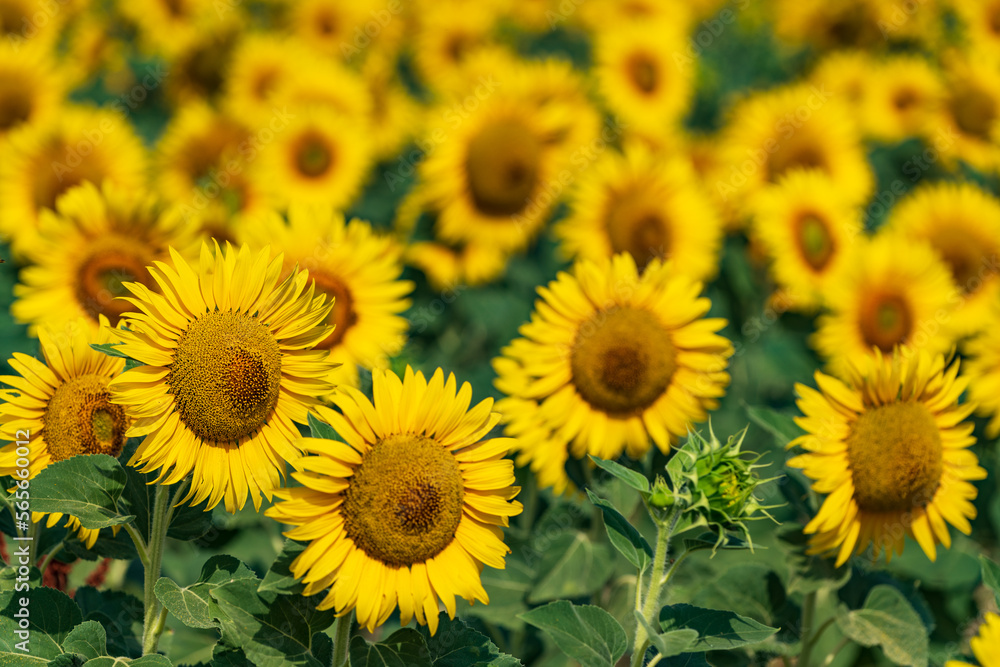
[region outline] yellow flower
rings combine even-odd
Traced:
[[[13,289],[17,300],[12,304],[11,312],[18,321],[31,324],[32,334],[42,322],[57,325],[72,319],[85,318],[96,330],[101,316],[116,327],[122,314],[131,308],[116,297],[129,295],[121,284],[135,280],[149,288],[156,289],[153,279],[145,268],[148,264],[168,258],[168,246],[188,256],[194,249],[197,228],[187,225],[176,208],[167,211],[158,199],[142,191],[124,191],[108,181],[101,190],[89,182],[69,190],[57,203],[58,214],[43,211],[38,240],[28,249],[27,256],[34,264],[22,270],[19,284]]]
[[[116,6],[123,16],[136,25],[140,33],[139,43],[147,50],[159,55],[174,56],[186,49],[207,29],[213,28],[235,12],[219,12],[214,0],[117,0]]]
[[[817,371],[815,377],[819,391],[797,383],[798,405],[804,416],[795,420],[807,433],[788,444],[801,447],[807,452],[788,461],[789,466],[802,469],[817,493],[828,494],[815,518],[804,529],[811,534],[811,553],[837,552],[836,566],[873,544],[876,558],[884,551],[887,559],[903,551],[904,533],[914,538],[931,561],[936,559],[936,543],[950,547],[949,523],[968,535],[976,512],[972,502],[977,493],[970,481],[985,479],[987,474],[969,448],[975,441],[972,423],[961,423],[972,411],[973,405],[957,403],[968,382],[957,378],[958,363],[945,368],[944,358],[903,348],[884,357],[878,349],[858,367],[852,367],[847,384]]]
[[[408,264],[422,270],[433,289],[441,291],[453,290],[460,286],[476,286],[486,284],[500,277],[506,269],[509,255],[488,244],[474,242],[453,246],[427,241],[410,243],[405,252],[405,259]]]
[[[1000,32],[997,28],[1000,24],[1000,3],[996,0],[954,0],[951,4],[956,12],[962,24],[967,51],[982,57],[995,60],[1000,54]]]
[[[932,121],[939,112],[944,98],[944,88],[940,75],[925,59],[914,56],[896,56],[881,64],[871,72],[870,91],[860,112],[867,130],[872,136],[885,141],[899,141],[912,136],[927,136],[933,127]]]
[[[982,333],[965,344],[964,350],[969,358],[963,369],[964,375],[968,378],[970,400],[978,404],[977,414],[992,417],[985,432],[993,439],[1000,433],[1000,318],[995,310],[983,323]]]
[[[225,20],[201,27],[194,33],[192,41],[168,57],[166,68],[169,74],[163,78],[166,96],[176,107],[188,103],[209,101],[214,104],[224,90],[224,73],[228,68],[244,27],[236,11],[218,12]]]
[[[33,49],[18,49],[5,39],[0,42],[0,147],[7,133],[26,124],[37,124],[45,122],[57,112],[65,94],[66,82],[45,51]]]
[[[110,401],[109,380],[120,373],[124,365],[124,359],[108,356],[91,348],[90,343],[104,344],[112,341],[107,320],[101,317],[101,330],[96,332],[89,322],[82,320],[68,321],[59,327],[44,326],[38,331],[44,363],[21,353],[15,353],[8,363],[19,376],[0,376],[0,381],[12,388],[0,390],[0,440],[11,441],[0,449],[0,475],[15,475],[18,459],[27,458],[30,479],[53,463],[81,454],[105,454],[115,457],[121,454],[130,420],[121,408]],[[90,547],[97,541],[99,530],[83,528],[75,517],[68,517],[67,526],[77,530],[80,539]],[[53,526],[64,515],[55,513],[48,515],[47,526]],[[17,450],[26,439],[29,452],[26,458],[17,454]],[[35,521],[42,515],[34,513]]]
[[[462,80],[461,67],[466,58],[478,49],[490,45],[497,15],[497,3],[490,0],[475,3],[448,0],[429,3],[423,3],[416,15],[417,23],[412,45],[415,66],[424,84],[434,90],[456,90],[456,82]]]
[[[669,258],[675,270],[696,280],[709,279],[716,274],[723,229],[715,208],[698,183],[692,169],[683,160],[658,157],[653,152],[636,146],[627,148],[625,156],[610,150],[605,152],[591,168],[582,174],[572,199],[570,215],[555,226],[555,233],[562,243],[561,250],[567,256],[598,261],[620,252],[629,252],[641,271],[654,258]]]
[[[970,640],[970,645],[974,655],[980,667],[1000,667],[1000,616],[992,612],[987,612],[984,620],[979,627],[978,636]],[[944,667],[974,667],[968,663],[961,661],[949,660]]]
[[[850,49],[835,51],[823,56],[808,77],[810,82],[823,90],[829,91],[834,98],[844,101],[855,112],[863,108],[869,95],[872,91],[872,72],[877,62],[870,52]],[[862,123],[868,119],[860,118]]]
[[[159,471],[157,482],[171,485],[193,473],[190,491],[181,503],[194,496],[193,505],[208,499],[208,510],[223,500],[229,513],[243,507],[249,494],[258,511],[263,493],[269,500],[285,471],[284,462],[300,454],[293,444],[299,434],[293,422],[306,423],[308,410],[334,389],[327,379],[332,368],[326,351],[310,349],[331,333],[325,322],[333,305],[314,295],[307,272],[296,272],[281,282],[282,257],[271,258],[268,248],[253,255],[246,245],[237,253],[228,243],[224,253],[216,243],[214,255],[207,245],[202,246],[200,266],[197,272],[172,248],[173,267],[161,261],[147,268],[163,294],[155,293],[140,283],[125,283],[134,296],[126,297],[139,311],[125,317],[129,329],[117,333],[124,342],[118,349],[143,364],[112,380],[112,400],[135,420],[127,435],[144,438],[129,463],[145,473]]]
[[[406,296],[414,289],[411,281],[400,280],[402,248],[391,238],[377,235],[367,222],[355,219],[346,224],[343,215],[328,207],[308,207],[292,205],[288,225],[275,213],[244,219],[239,227],[241,240],[255,247],[270,246],[284,255],[284,271],[290,273],[295,266],[308,270],[317,292],[326,295],[334,304],[326,323],[334,326],[333,332],[314,347],[330,351],[330,359],[339,365],[329,380],[335,383],[357,386],[359,365],[367,369],[387,367],[388,358],[399,353],[406,341],[408,321],[399,315],[410,303]]]
[[[506,438],[484,439],[500,419],[489,398],[469,410],[472,391],[467,382],[456,392],[456,378],[438,369],[429,381],[408,367],[402,380],[390,371],[373,372],[373,402],[354,388],[344,388],[334,399],[340,413],[322,406],[317,411],[345,441],[304,438],[299,446],[310,454],[294,462],[302,470],[292,475],[303,485],[274,492],[281,500],[265,513],[279,522],[296,526],[284,535],[310,543],[291,565],[291,572],[306,583],[305,596],[331,588],[317,608],[334,608],[339,616],[356,609],[358,623],[371,631],[386,621],[398,605],[402,626],[413,618],[437,632],[439,599],[454,619],[456,596],[489,603],[479,578],[483,565],[503,569],[507,549],[501,528],[523,508],[513,498],[516,494],[512,462],[504,459],[512,441]]]
[[[518,329],[523,337],[514,340],[493,363],[497,376],[495,387],[508,396],[497,404],[506,422],[506,433],[517,438],[518,465],[530,464],[541,485],[562,492],[569,483],[563,466],[569,455],[579,459],[588,454],[614,460],[624,451],[636,459],[649,450],[651,440],[664,452],[694,423],[707,419],[707,410],[716,408],[730,378],[725,367],[734,347],[716,332],[726,325],[726,320],[704,317],[711,305],[708,299],[699,297],[702,285],[654,258],[640,275],[630,254],[622,253],[597,263],[583,260],[575,265],[573,274],[562,273],[546,287],[540,287],[531,321]]]
[[[822,305],[823,296],[853,263],[855,245],[864,238],[860,208],[843,201],[837,186],[820,172],[796,170],[784,177],[777,186],[761,194],[755,202],[753,233],[762,243],[772,261],[772,274],[777,284],[796,309],[812,311]]]
[[[828,362],[829,371],[842,377],[850,372],[850,367],[875,354],[874,348],[889,354],[896,346],[904,345],[934,353],[946,352],[954,341],[946,325],[960,296],[952,287],[947,267],[927,244],[889,233],[881,233],[873,240],[859,239],[858,254],[842,277],[826,286],[825,301],[831,312],[818,318],[816,331],[810,343]]]
[[[935,121],[941,129],[943,138],[934,145],[950,163],[960,159],[981,170],[994,171],[1000,168],[1000,147],[997,142],[1000,137],[1000,71],[992,62],[979,58],[951,54],[946,60],[945,82],[946,92],[941,111]]]

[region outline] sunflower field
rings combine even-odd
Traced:
[[[0,0],[0,665],[7,667],[698,667],[1000,666],[1000,0]]]

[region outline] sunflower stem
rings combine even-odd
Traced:
[[[665,581],[664,574],[670,538],[680,517],[680,511],[674,511],[668,522],[657,522],[657,537],[652,570],[641,613],[644,619],[652,626],[653,622],[652,616],[655,611],[662,594]],[[637,621],[634,646],[631,663],[632,667],[640,667],[649,643],[648,634],[643,624]]]
[[[798,663],[799,667],[809,667],[813,640],[812,634],[813,628],[812,628],[816,604],[816,591],[811,591],[805,597],[802,613],[802,646]]]
[[[61,540],[45,557],[39,567],[39,571],[43,576],[46,569],[55,555],[56,555],[63,549],[65,542]]]
[[[171,494],[168,486],[159,483],[156,487],[150,532],[145,571],[144,596],[145,611],[143,637],[143,655],[155,653],[160,635],[163,629],[163,622],[158,622],[161,614],[160,604],[155,595],[154,588],[156,582],[159,578],[167,529],[169,525],[170,512],[169,502]]]
[[[353,609],[352,611],[336,618],[334,625],[334,638],[332,667],[345,667],[348,663],[348,651],[354,615]]]

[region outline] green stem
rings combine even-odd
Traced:
[[[674,512],[667,527],[657,522],[657,538],[651,575],[641,612],[644,619],[651,625],[653,624],[652,616],[660,599],[664,582],[664,573],[670,538],[680,516],[680,512]],[[648,635],[643,624],[637,622],[634,647],[631,663],[632,667],[640,667],[642,661],[649,644]]]
[[[132,523],[124,523],[123,527],[132,540],[144,568],[148,569],[149,565],[147,546],[144,539]]]
[[[45,557],[43,561],[39,567],[39,571],[44,575],[44,573],[49,564],[55,555],[59,553],[63,549],[64,545],[64,541],[60,541]]]
[[[334,626],[334,634],[333,657],[332,667],[345,667],[348,663],[348,649],[351,636],[351,629],[353,622],[354,615],[353,611],[336,618]]]
[[[847,637],[843,637],[833,649],[825,658],[823,663],[823,667],[828,667],[836,658],[843,649],[850,643],[850,639]]]
[[[807,594],[804,601],[802,613],[802,630],[801,634],[803,643],[799,658],[798,667],[809,667],[813,641],[812,632],[812,627],[815,613],[816,601],[816,592],[814,591]]]
[[[690,554],[692,550],[687,550],[682,553],[675,561],[667,572],[664,579],[664,586],[668,583],[672,577],[676,569]]]
[[[143,636],[143,656],[156,652],[159,637],[163,629],[162,624],[157,622],[161,612],[160,604],[155,595],[154,586],[160,575],[164,545],[168,525],[170,489],[163,485],[157,485],[155,495],[147,554],[148,558],[145,564],[144,605],[145,610]]]

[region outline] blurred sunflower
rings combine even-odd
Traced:
[[[259,512],[262,494],[269,499],[284,475],[286,461],[300,455],[293,443],[299,434],[293,422],[306,423],[308,410],[335,388],[327,379],[333,367],[326,351],[310,349],[328,336],[331,330],[324,324],[332,308],[322,296],[315,297],[306,272],[295,272],[279,283],[283,258],[271,257],[268,248],[253,255],[246,245],[238,252],[227,243],[225,252],[216,244],[214,253],[204,244],[197,273],[172,247],[173,267],[163,261],[147,268],[163,294],[153,292],[140,283],[124,284],[135,297],[125,297],[140,311],[125,317],[129,329],[117,332],[124,343],[117,349],[144,364],[113,378],[111,399],[135,420],[127,437],[145,437],[129,463],[144,472],[160,471],[156,482],[174,484],[193,472],[190,490],[181,503],[192,497],[194,506],[207,499],[209,510],[223,500],[229,513],[244,507],[248,493]]]
[[[57,198],[71,187],[88,181],[97,184],[109,180],[126,189],[141,189],[145,186],[146,156],[143,146],[129,124],[114,112],[65,105],[49,122],[25,125],[9,134],[4,159],[0,161],[0,233],[9,239],[15,254],[20,255],[35,242],[40,212],[45,209],[55,210]]]
[[[780,0],[772,5],[771,11],[775,19],[775,32],[780,38],[796,43],[806,43],[818,49],[836,49],[855,48],[874,51],[886,43],[902,41],[933,41],[938,27],[936,13],[929,11],[904,11],[893,0],[832,0],[821,3],[799,2],[795,0]]]
[[[944,97],[944,88],[940,75],[927,60],[921,57],[904,55],[894,57],[880,64],[871,74],[871,87],[861,114],[867,131],[876,138],[885,141],[900,141],[909,137],[929,135],[934,117],[939,113]]]
[[[685,161],[678,159],[665,159],[639,146],[629,146],[624,155],[609,150],[604,153],[590,169],[582,174],[572,199],[570,215],[555,226],[555,233],[562,243],[561,249],[564,255],[597,261],[620,252],[629,252],[641,271],[655,258],[670,258],[675,270],[697,280],[710,279],[718,269],[718,257],[723,231],[722,225],[711,202],[697,183],[693,172]]]
[[[296,113],[284,130],[276,135],[274,141],[262,148],[260,169],[253,172],[257,187],[273,199],[277,207],[284,208],[293,202],[331,206],[335,208],[344,208],[350,204],[358,193],[367,177],[371,156],[371,145],[363,130],[366,125],[327,109],[312,107]]]
[[[978,405],[977,414],[991,418],[986,430],[987,437],[994,438],[1000,433],[1000,318],[995,311],[986,320],[981,334],[966,343],[963,348],[968,359],[963,368],[963,373],[968,379],[970,400]]]
[[[935,120],[941,127],[941,140],[934,143],[937,149],[953,163],[958,158],[981,170],[994,171],[1000,168],[1000,146],[997,142],[1000,137],[1000,72],[993,63],[979,58],[951,55],[945,59],[945,78],[946,92],[941,112]]]
[[[968,535],[977,512],[971,501],[978,495],[971,481],[984,479],[987,474],[969,448],[975,441],[972,423],[961,423],[972,411],[973,405],[957,403],[968,382],[957,377],[958,363],[945,368],[944,357],[898,349],[886,357],[879,351],[849,372],[847,384],[817,371],[815,378],[820,391],[797,383],[798,405],[804,416],[795,420],[808,433],[788,443],[807,452],[788,461],[790,467],[800,468],[814,481],[813,490],[827,495],[817,514],[804,530],[812,535],[811,553],[837,552],[837,567],[873,544],[876,558],[884,552],[887,560],[904,550],[904,533],[914,538],[931,561],[936,559],[936,543],[950,547],[949,523]]]
[[[625,3],[618,0],[590,0],[578,5],[581,22],[593,31],[600,31],[608,26],[623,27],[671,20],[675,21],[681,30],[687,31],[693,17],[692,12],[700,10],[716,0],[631,0]]]
[[[421,4],[417,17],[416,30],[412,40],[413,60],[423,83],[433,90],[456,90],[456,78],[461,78],[461,68],[466,58],[477,50],[491,44],[497,15],[497,3],[490,0],[473,3],[448,0]]]
[[[406,20],[400,15],[407,3],[389,4],[375,0],[358,0],[351,2],[343,2],[339,0],[301,0],[290,4],[290,26],[294,36],[302,43],[318,54],[346,62],[358,63],[371,54],[383,54],[397,51],[404,33]]]
[[[512,461],[504,459],[512,442],[507,437],[483,440],[500,419],[489,398],[469,410],[472,391],[467,382],[456,392],[456,378],[438,369],[429,381],[408,367],[402,380],[389,370],[373,372],[373,401],[351,387],[338,392],[334,400],[341,413],[322,406],[317,411],[346,442],[305,438],[299,444],[309,455],[294,462],[302,470],[292,474],[303,486],[275,491],[281,500],[265,513],[279,522],[296,526],[284,535],[310,543],[291,565],[291,572],[306,583],[305,596],[331,588],[317,609],[334,608],[339,616],[356,609],[358,623],[371,631],[386,621],[398,605],[402,626],[413,618],[437,632],[439,599],[454,619],[456,597],[489,603],[479,578],[483,565],[503,570],[509,548],[504,544],[502,528],[523,508],[513,499],[517,494]]]
[[[308,51],[302,47],[300,42],[270,33],[245,35],[233,52],[231,62],[226,74],[224,86],[225,92],[223,105],[227,115],[249,126],[265,126],[274,113],[275,97],[296,69],[309,62]]]
[[[366,122],[371,114],[372,103],[364,80],[358,73],[335,61],[321,59],[311,56],[303,62],[297,62],[295,68],[283,85],[277,92],[275,99],[277,103],[296,109],[311,107],[317,107],[330,110],[347,118],[356,123]],[[378,130],[366,131],[364,135],[373,134]]]
[[[37,53],[52,53],[69,12],[54,10],[49,0],[0,0],[0,34],[5,42],[16,51],[25,54],[30,51]]]
[[[849,49],[836,51],[823,55],[807,79],[822,90],[828,90],[834,98],[843,101],[854,111],[864,108],[869,94],[872,90],[872,73],[878,63],[870,52],[860,50]],[[863,123],[867,120],[860,117],[859,122]]]
[[[776,90],[753,94],[731,110],[729,126],[723,131],[722,163],[730,166],[730,170],[715,186],[725,199],[733,198],[745,206],[761,189],[777,182],[785,173],[793,169],[813,169],[824,173],[835,182],[844,200],[858,205],[870,195],[874,181],[857,128],[848,107],[821,89],[805,84],[798,84]]]
[[[600,89],[611,111],[636,129],[657,132],[672,131],[688,108],[693,88],[694,63],[684,64],[676,61],[676,56],[686,48],[687,34],[683,23],[672,19],[668,21],[621,25],[617,30],[609,27],[597,33],[595,46],[596,74]]]
[[[68,320],[59,327],[42,326],[38,333],[44,363],[17,351],[7,362],[19,376],[0,376],[0,382],[13,388],[0,390],[0,440],[11,441],[0,449],[0,475],[14,475],[18,468],[16,460],[28,458],[29,480],[51,464],[77,455],[94,454],[120,455],[125,443],[125,434],[130,422],[121,407],[110,402],[109,381],[123,370],[125,360],[106,355],[91,348],[90,343],[105,344],[113,341],[106,320],[101,316],[98,330],[84,320]],[[67,517],[67,527],[76,531],[81,541],[92,547],[98,538],[99,530],[83,528],[76,517]],[[28,457],[17,456],[18,442],[27,439]],[[50,528],[63,517],[61,513],[48,514],[47,524]],[[32,519],[37,522],[43,514],[35,512]],[[31,437],[18,436],[19,431],[27,431]]]
[[[982,55],[995,60],[1000,56],[1000,0],[953,0],[951,3],[964,29],[964,36],[967,48],[970,52]]]
[[[30,324],[33,334],[42,323],[57,325],[71,319],[82,318],[96,328],[100,319],[106,319],[116,327],[122,314],[131,309],[128,303],[116,297],[129,295],[122,283],[134,281],[156,291],[156,286],[146,267],[154,262],[168,259],[168,247],[173,247],[187,257],[195,250],[197,227],[186,224],[176,208],[168,212],[158,199],[141,191],[126,191],[107,181],[101,189],[88,182],[67,192],[57,203],[58,214],[43,212],[37,240],[28,250],[27,257],[35,264],[22,270],[19,284],[14,287],[15,300],[10,311],[19,322]]]
[[[433,289],[441,291],[453,289],[460,285],[472,287],[488,283],[500,277],[505,271],[509,255],[494,246],[477,242],[455,245],[447,245],[430,241],[420,241],[407,244],[404,257],[408,264],[422,270]]]
[[[62,74],[44,51],[36,50],[19,50],[6,40],[0,43],[0,143],[7,133],[26,124],[39,124],[48,121],[58,110],[65,93],[66,83]]]
[[[790,171],[775,187],[761,194],[754,203],[753,236],[761,241],[772,262],[772,275],[793,308],[809,312],[822,305],[824,295],[853,263],[855,242],[863,238],[864,229],[860,209],[844,202],[835,184],[818,171]]]
[[[970,640],[970,646],[980,667],[1000,667],[1000,616],[992,612],[987,612],[983,621],[980,625],[977,636]],[[955,660],[950,660],[945,663],[945,667],[974,667],[968,663]]]
[[[147,52],[168,57],[173,57],[185,50],[207,30],[211,29],[219,23],[235,13],[231,11],[219,11],[214,0],[117,0],[116,7],[122,16],[135,25],[141,35],[137,41]],[[226,4],[225,9],[232,8]]]
[[[818,317],[816,333],[809,339],[812,345],[828,363],[831,372],[842,377],[850,373],[850,368],[875,354],[874,348],[888,354],[897,346],[904,345],[934,353],[945,353],[954,342],[945,325],[959,297],[952,287],[947,267],[928,244],[889,233],[881,233],[871,240],[859,239],[858,254],[840,280],[828,284],[824,296],[831,313]]]
[[[1000,200],[970,183],[941,183],[922,187],[912,194],[905,197],[893,208],[886,223],[888,227],[911,238],[928,242],[950,270],[954,288],[961,297],[946,326],[958,336],[973,334],[985,326],[984,318],[995,310],[1000,292]]]
[[[275,213],[244,220],[240,228],[240,240],[256,247],[270,246],[284,255],[284,273],[290,273],[296,266],[307,270],[317,292],[325,295],[334,304],[326,323],[335,326],[331,333],[313,347],[330,351],[330,359],[340,365],[329,378],[332,383],[357,386],[359,365],[367,369],[386,368],[389,358],[399,353],[406,341],[408,321],[399,315],[411,304],[406,297],[413,289],[413,282],[399,279],[402,272],[402,249],[392,238],[377,235],[367,222],[355,219],[346,224],[343,215],[328,207],[307,207],[293,204],[290,209],[288,225]]]
[[[164,78],[166,96],[176,106],[201,101],[216,103],[224,91],[225,73],[230,66],[234,52],[241,38],[244,27],[234,12],[226,12],[228,20],[198,32],[190,43],[167,59],[167,67],[170,74]]]
[[[573,275],[562,273],[546,287],[539,287],[532,320],[518,329],[524,338],[515,339],[492,364],[498,376],[494,385],[507,396],[496,405],[505,418],[507,434],[517,438],[518,465],[530,464],[541,485],[562,492],[569,484],[564,465],[568,457],[582,458],[587,454],[614,460],[624,451],[635,459],[648,452],[651,439],[663,452],[695,422],[706,420],[707,410],[716,408],[729,380],[727,358],[734,352],[730,341],[716,333],[727,323],[722,319],[704,317],[711,305],[708,299],[697,297],[703,286],[669,264],[654,258],[640,275],[630,254],[622,253],[597,263],[584,260],[575,263]]]

